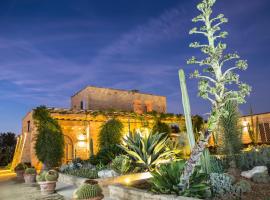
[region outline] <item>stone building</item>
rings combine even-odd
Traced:
[[[270,112],[265,112],[267,113],[262,113],[250,115],[246,115],[241,117],[241,123],[243,128],[243,132],[242,139],[243,143],[246,144],[252,143],[252,140],[249,133],[249,129],[252,130],[254,129],[254,132],[257,133],[258,137],[258,143],[265,144],[270,144]]]
[[[147,132],[152,128],[156,118],[154,114],[149,113],[155,111],[154,113],[166,113],[166,97],[140,93],[137,91],[130,91],[92,87],[87,87],[71,97],[71,109],[53,108],[49,108],[52,117],[57,120],[63,131],[65,142],[65,154],[63,160],[63,164],[77,157],[84,159],[88,159],[90,155],[90,139],[93,139],[94,149],[94,153],[98,153],[98,137],[101,125],[113,117],[118,119],[124,124],[124,135],[132,131],[140,129],[143,132]],[[35,139],[37,132],[33,119],[33,109],[22,119],[22,133],[18,138],[14,158],[11,166],[14,167],[20,162],[29,162],[35,167],[40,168],[41,164],[36,157],[34,148],[35,144]],[[184,117],[173,115],[167,115],[162,121],[173,126],[182,126],[184,123]]]
[[[132,111],[138,113],[142,113],[155,111],[159,113],[166,113],[166,96],[160,96],[149,94],[140,93],[138,90],[124,90],[105,88],[91,86],[87,86],[87,87],[81,90],[71,97],[71,108],[74,110],[111,110]]]

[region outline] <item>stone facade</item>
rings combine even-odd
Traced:
[[[257,131],[258,133],[258,141],[259,143],[270,144],[270,112],[266,112],[268,113],[262,113],[251,115],[246,115],[241,117],[241,122],[243,129],[243,133],[242,137],[243,143],[248,144],[252,142],[248,132],[249,126],[252,130],[252,122],[253,120],[253,125],[256,133]]]
[[[71,97],[71,108],[74,110],[109,110],[128,111],[132,111],[138,113],[142,113],[155,111],[159,113],[166,113],[166,96],[160,96],[149,94],[144,94],[139,92],[135,90],[127,91],[129,90],[122,90],[106,88],[102,88],[98,87],[88,86]]]
[[[155,122],[155,116],[148,114],[138,114],[130,112],[102,112],[86,110],[77,111],[70,109],[63,109],[51,108],[50,111],[52,117],[57,120],[62,129],[65,140],[65,154],[63,159],[63,163],[68,162],[77,157],[84,159],[88,159],[90,155],[90,139],[93,139],[94,149],[94,153],[97,153],[99,149],[98,142],[98,137],[101,125],[112,118],[117,118],[123,123],[124,127],[123,134],[128,134],[129,131],[140,130],[144,132],[150,131],[150,130]],[[41,164],[38,160],[35,154],[35,138],[37,134],[36,128],[32,117],[33,111],[30,111],[25,117],[22,122],[22,134],[18,138],[17,145],[12,165],[13,168],[20,162],[29,162],[37,168],[41,168]],[[168,124],[177,124],[182,127],[184,123],[184,117],[170,116],[162,121]]]

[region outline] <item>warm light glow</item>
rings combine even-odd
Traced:
[[[79,134],[77,137],[78,140],[81,141],[85,141],[86,139],[86,135],[82,134]]]
[[[128,178],[125,179],[125,184],[128,185],[130,184],[130,179]]]
[[[85,148],[87,146],[85,141],[80,141],[77,143],[78,147],[83,148]]]
[[[248,132],[248,122],[247,121],[243,121],[242,123],[243,127],[243,131],[246,132]]]

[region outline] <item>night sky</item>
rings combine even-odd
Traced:
[[[70,96],[87,85],[92,85],[123,89],[137,89],[141,91],[167,96],[168,112],[183,113],[177,71],[181,66],[188,74],[198,67],[186,65],[186,60],[193,55],[198,55],[199,50],[189,48],[189,43],[196,40],[196,36],[191,36],[187,33],[195,25],[190,20],[199,13],[195,7],[199,0],[53,0],[0,0],[0,132],[9,131],[20,133],[22,117],[34,107],[43,104],[53,107],[61,107],[68,108],[70,104]],[[222,27],[230,33],[226,41],[229,50],[238,52],[243,59],[247,59],[249,63],[249,70],[240,73],[242,80],[248,82],[253,88],[251,96],[246,99],[248,103],[240,107],[243,114],[247,114],[251,103],[255,113],[270,111],[270,96],[269,92],[270,74],[270,0],[218,0],[214,9],[216,13],[222,13],[229,18],[229,23]],[[202,115],[209,112],[209,103],[197,96],[197,79],[188,79],[187,83],[190,97],[192,113]]]

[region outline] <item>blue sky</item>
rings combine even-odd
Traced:
[[[70,107],[70,96],[80,89],[88,85],[126,89],[138,89],[144,92],[154,93],[167,96],[168,112],[182,113],[178,76],[177,71],[181,67],[188,73],[192,72],[198,66],[187,66],[186,61],[189,57],[200,53],[195,49],[191,49],[187,46],[197,38],[188,34],[189,30],[194,26],[190,19],[198,14],[195,5],[200,1],[196,0],[79,0],[49,0],[43,1],[29,0],[25,1],[15,0],[0,0],[0,132],[9,131],[20,133],[21,127],[21,120],[26,113],[34,107],[42,104],[55,107]],[[229,23],[223,27],[230,33],[226,41],[230,50],[239,52],[240,56],[249,61],[249,70],[241,73],[241,79],[249,83],[254,88],[251,96],[247,99],[248,103],[241,106],[242,113],[248,113],[250,103],[255,112],[265,112],[270,111],[269,95],[270,75],[270,29],[269,25],[270,15],[270,0],[249,1],[243,0],[218,0],[215,9],[216,13],[224,13],[229,19]],[[197,80],[189,79],[187,81],[192,110],[194,114],[203,114],[209,112],[209,103],[197,97]]]

